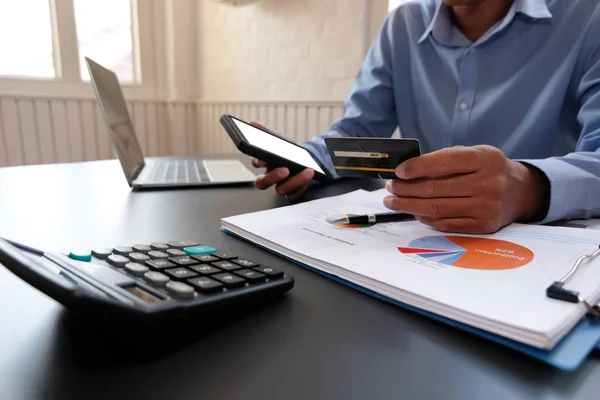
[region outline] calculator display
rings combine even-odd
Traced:
[[[162,301],[159,298],[151,294],[145,290],[137,286],[127,286],[129,287],[124,287],[125,290],[142,300],[148,303],[156,303]]]

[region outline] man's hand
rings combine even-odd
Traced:
[[[544,174],[536,169],[506,158],[500,150],[490,146],[447,148],[411,159],[398,166],[396,170],[397,179],[387,182],[386,189],[393,194],[384,198],[385,206],[394,210],[413,214],[419,221],[442,231],[447,231],[477,234],[492,233],[515,221],[530,221],[538,217],[545,209],[549,200],[549,184]]]
[[[264,190],[274,185],[276,186],[276,191],[279,195],[286,196],[288,200],[292,201],[300,197],[307,190],[314,175],[313,169],[306,169],[299,173],[290,177],[290,172],[288,168],[273,168],[263,161],[255,159],[251,162],[255,168],[266,168],[266,172],[255,179],[255,184],[258,189]],[[259,128],[270,132],[276,134],[257,122],[251,122],[251,124]]]

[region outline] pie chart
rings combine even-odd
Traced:
[[[507,241],[494,239],[460,236],[429,236],[416,239],[410,242],[408,247],[397,247],[402,254],[413,254],[424,259],[456,267],[479,270],[507,270],[521,267],[532,261],[534,257],[533,252],[526,247]]]

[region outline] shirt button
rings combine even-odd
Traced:
[[[460,109],[463,110],[464,110],[468,109],[468,105],[465,103],[461,103],[460,105]]]
[[[475,52],[477,50],[475,48],[471,48],[469,51],[470,54],[471,52],[471,54]]]

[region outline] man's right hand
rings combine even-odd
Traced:
[[[290,177],[290,173],[289,169],[284,167],[274,168],[263,161],[255,159],[251,162],[255,168],[266,168],[265,173],[258,176],[255,182],[256,187],[261,190],[267,189],[274,185],[278,194],[284,196],[289,200],[292,201],[300,197],[307,190],[314,175],[313,169],[306,169],[297,174]],[[256,122],[250,123],[259,128],[281,136]]]

